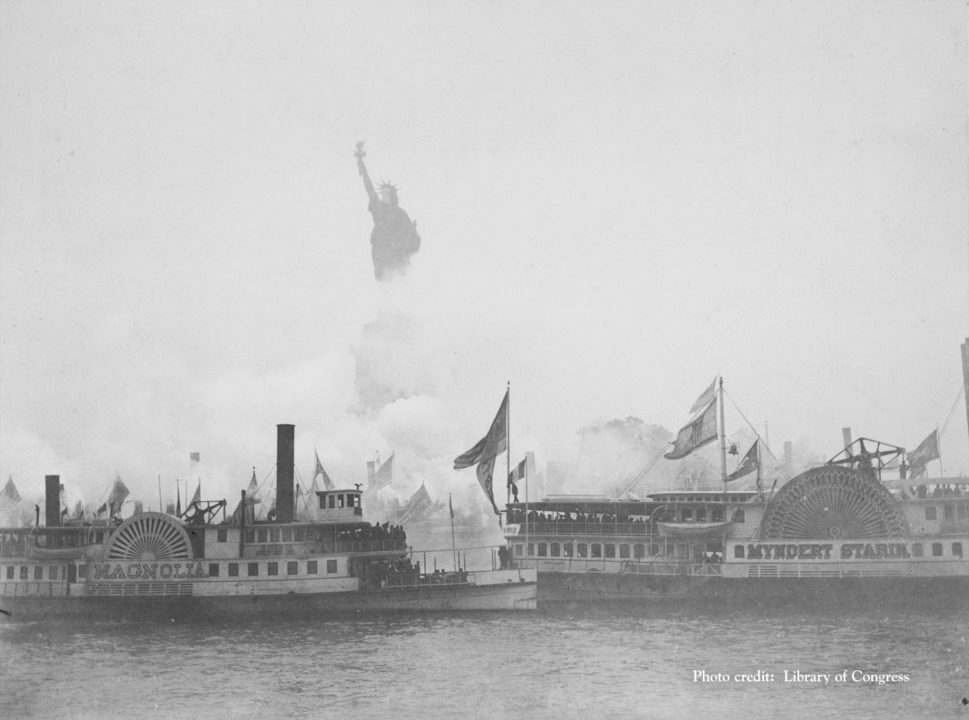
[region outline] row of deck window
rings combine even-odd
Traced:
[[[508,520],[512,523],[524,523],[526,520],[531,523],[574,523],[599,526],[604,524],[626,526],[632,534],[642,534],[634,527],[644,525],[648,519],[644,517],[590,513],[571,512],[529,511],[526,516],[525,510],[511,509],[508,513]],[[719,522],[724,520],[725,507],[681,507],[669,506],[666,510],[665,514],[656,518],[662,521],[687,522],[703,522],[709,520]],[[731,518],[735,524],[743,524],[745,520],[745,513],[743,509],[735,509]]]
[[[22,580],[44,580],[44,565],[35,565],[33,568],[32,578],[29,577],[30,574],[28,566],[24,565],[19,566],[19,575],[16,571],[16,566],[7,565],[3,577],[7,580],[13,580],[17,579]],[[58,580],[60,573],[60,566],[52,565],[47,566],[47,580]]]
[[[271,561],[264,563],[255,562],[243,563],[232,562],[227,564],[227,577],[240,577],[240,566],[244,564],[246,576],[251,577],[259,577],[262,570],[266,576],[280,576],[280,567],[282,563]],[[310,575],[319,574],[319,565],[317,560],[306,560],[305,565],[305,574]],[[286,575],[292,576],[299,574],[299,561],[286,561],[285,565]],[[338,563],[336,559],[325,560],[326,574],[336,574],[338,570]],[[221,565],[218,563],[209,563],[209,577],[220,577]]]
[[[300,561],[288,561],[284,563],[272,562],[227,563],[227,576],[232,577],[240,577],[240,565],[244,565],[245,573],[247,577],[256,577],[262,574],[269,576],[280,576],[280,565],[285,565],[285,574],[291,576],[299,574],[299,567]],[[30,572],[30,567],[26,565],[17,566],[8,564],[0,576],[8,580],[44,580],[45,570],[47,580],[58,580],[61,574],[59,565],[46,565],[33,565],[33,573]],[[319,560],[305,560],[305,575],[319,575]],[[338,574],[338,561],[335,559],[325,560],[325,574]],[[208,573],[210,577],[220,577],[220,563],[209,563]]]
[[[528,544],[527,556],[534,556],[537,544],[537,557],[616,558],[618,549],[618,558],[623,559],[633,558],[640,559],[646,556],[646,544],[638,544],[588,543],[550,543],[541,542]],[[656,555],[661,552],[662,546],[658,544],[651,544],[649,548],[649,555]],[[524,544],[514,544],[514,552],[515,556],[522,556],[524,552]]]
[[[617,547],[619,559],[641,559],[647,556],[645,544],[631,544],[569,543],[539,543],[528,543],[527,556],[535,556],[536,548],[538,557],[590,558],[597,559],[613,559],[617,557]],[[944,548],[942,542],[933,542],[931,546],[931,557],[944,557]],[[951,547],[951,557],[963,558],[963,542],[952,542]],[[925,557],[923,543],[914,542],[912,546],[912,557]],[[660,555],[663,551],[663,545],[652,544],[648,546],[650,556]],[[525,553],[525,545],[520,543],[513,546],[514,555],[520,557]],[[736,544],[734,555],[741,560],[744,556],[744,546]]]
[[[943,506],[943,516],[945,520],[954,520],[956,516],[960,519],[969,519],[969,505],[961,504],[957,506],[949,504]],[[938,515],[937,506],[925,506],[925,520],[938,520]]]
[[[305,528],[283,528],[273,527],[271,528],[246,528],[245,533],[245,541],[251,543],[257,542],[261,543],[272,542],[302,542],[305,538]],[[218,528],[216,532],[216,542],[223,543],[228,541],[228,533],[226,528]]]
[[[319,494],[319,509],[328,509],[357,508],[361,508],[361,498],[359,494],[355,493],[332,493]]]

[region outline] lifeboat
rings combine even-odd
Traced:
[[[730,520],[725,521],[709,522],[656,522],[657,526],[661,535],[671,537],[704,537],[719,536],[726,532],[726,528],[730,525]]]

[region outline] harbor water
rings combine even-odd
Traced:
[[[730,608],[641,605],[636,606],[545,608],[533,613],[395,614],[301,622],[285,620],[250,622],[123,624],[108,620],[83,624],[19,624],[0,617],[0,718],[369,718],[769,718],[834,717],[923,718],[969,717],[969,619],[957,612],[902,610],[870,612],[863,608],[811,611],[778,608],[769,612]]]

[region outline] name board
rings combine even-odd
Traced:
[[[817,560],[821,561],[844,560],[901,559],[912,557],[907,543],[892,543],[790,543],[746,544],[746,560]]]
[[[504,535],[507,536],[515,536],[520,534],[521,524],[509,524],[505,526]]]
[[[122,564],[100,563],[93,563],[93,571],[90,580],[97,581],[156,580],[167,581],[186,580],[209,577],[201,563],[188,561],[183,563],[178,562],[168,563],[126,563]]]

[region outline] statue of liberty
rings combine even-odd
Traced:
[[[421,241],[416,229],[416,222],[411,221],[407,214],[398,204],[397,188],[389,182],[382,183],[378,193],[375,189],[363,160],[366,154],[363,148],[363,142],[358,142],[355,153],[358,163],[358,170],[362,178],[369,200],[368,209],[373,218],[374,224],[371,236],[372,254],[375,276],[378,281],[390,280],[396,274],[404,272],[409,265],[410,257],[419,250]]]

